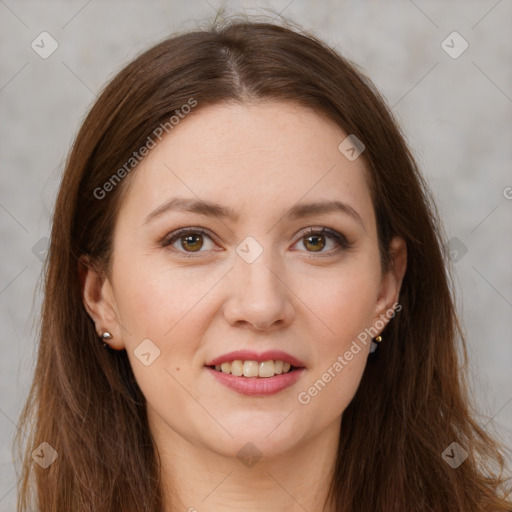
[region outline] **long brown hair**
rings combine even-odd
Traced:
[[[148,50],[120,71],[101,93],[79,131],[67,161],[55,207],[50,247],[44,270],[45,283],[37,361],[33,383],[19,422],[20,431],[31,432],[25,439],[19,432],[16,440],[23,453],[17,512],[26,512],[34,501],[40,512],[97,512],[162,511],[163,502],[158,453],[146,421],[145,399],[136,382],[125,351],[104,350],[83,304],[78,259],[85,254],[108,275],[113,232],[124,187],[137,168],[125,168],[134,152],[143,146],[156,130],[193,98],[197,103],[191,115],[210,104],[267,100],[290,101],[311,108],[363,142],[377,224],[383,270],[390,266],[389,241],[397,234],[407,243],[408,264],[399,299],[402,309],[383,331],[384,342],[376,359],[369,361],[355,397],[344,412],[331,495],[338,512],[398,511],[495,512],[512,510],[504,494],[505,449],[480,426],[469,397],[466,373],[467,359],[464,337],[457,316],[443,229],[433,199],[389,109],[368,78],[330,47],[296,25],[241,19],[170,37]],[[469,456],[455,470],[442,455],[455,441]],[[59,456],[46,470],[34,462],[33,450],[48,451],[47,442]],[[108,188],[108,193],[97,193],[120,168],[123,179]]]

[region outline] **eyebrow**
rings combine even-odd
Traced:
[[[180,197],[172,197],[152,212],[148,214],[144,222],[145,225],[152,220],[170,211],[184,211],[207,216],[215,216],[228,219],[234,222],[238,221],[239,215],[231,208],[210,201],[184,198]],[[304,217],[332,213],[342,213],[351,217],[360,223],[364,229],[364,224],[360,215],[352,206],[337,200],[327,201],[307,203],[300,203],[295,205],[285,213],[284,218],[290,220],[298,219]]]

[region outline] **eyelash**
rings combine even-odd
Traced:
[[[300,233],[299,239],[296,243],[309,236],[318,236],[320,235],[329,237],[337,243],[338,247],[324,253],[316,253],[313,251],[305,251],[317,257],[327,257],[332,256],[343,250],[347,250],[351,248],[352,244],[348,242],[345,236],[334,230],[325,227],[319,228],[311,227]],[[213,241],[208,231],[203,228],[197,227],[192,227],[188,228],[184,228],[171,232],[162,239],[160,243],[161,247],[167,247],[171,245],[176,241],[190,234],[198,234],[205,235]],[[205,252],[206,251],[188,252],[175,249],[174,250],[185,257],[190,258],[199,257],[201,252]]]

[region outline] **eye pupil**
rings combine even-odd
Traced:
[[[182,244],[183,249],[189,249],[191,248],[193,252],[197,251],[197,250],[201,249],[203,243],[202,239],[202,235],[198,234],[192,234],[182,237]],[[199,246],[191,247],[189,246],[191,245],[195,245],[195,242],[196,244],[198,239],[200,242]],[[189,244],[188,248],[185,244]]]
[[[325,245],[325,237],[322,235],[312,235],[305,237],[306,241],[305,247],[306,246],[307,248],[307,244],[310,243],[310,240],[313,240],[312,244],[314,252],[321,251]],[[319,239],[321,239],[320,243]]]

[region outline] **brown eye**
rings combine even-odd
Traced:
[[[302,235],[296,243],[296,244],[301,243],[306,250],[307,253],[310,253],[310,257],[314,252],[319,257],[333,256],[337,254],[342,250],[348,250],[353,246],[348,241],[345,236],[337,231],[325,227],[319,228],[315,228],[311,227],[306,230],[301,232],[299,236]]]
[[[317,252],[322,250],[325,246],[325,239],[324,235],[314,234],[316,235],[308,235],[303,238],[305,247],[313,252]]]
[[[201,234],[188,234],[188,235],[180,237],[181,243],[182,248],[186,250],[190,249],[193,253],[201,249],[203,245],[203,239]]]
[[[197,255],[198,256],[212,248],[215,245],[210,236],[203,228],[183,228],[169,234],[161,240],[160,245],[163,247],[169,247],[175,252],[183,256],[190,257]]]

